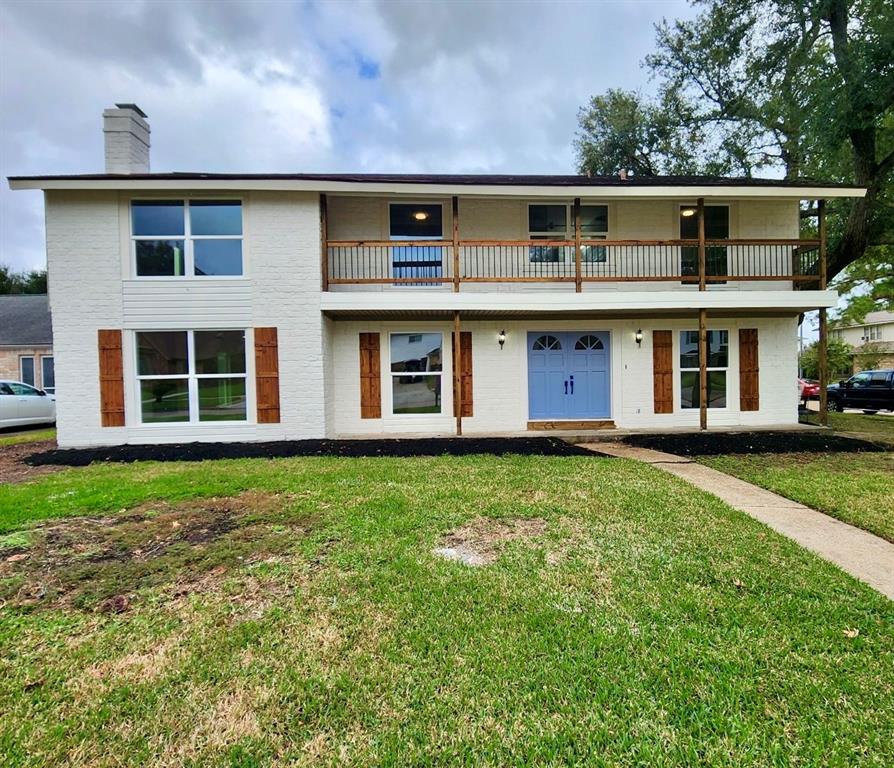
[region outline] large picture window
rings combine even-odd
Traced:
[[[389,235],[391,240],[439,240],[443,238],[443,211],[441,203],[390,203],[389,208]],[[396,246],[391,248],[392,274],[394,278],[439,278],[443,276],[443,259],[444,249],[439,246]],[[422,281],[408,285],[438,285],[436,281]],[[409,283],[398,283],[398,285],[406,285]]]
[[[528,205],[528,234],[530,240],[574,240],[575,236],[574,207],[570,204],[532,204]],[[581,237],[585,240],[605,240],[608,234],[608,207],[604,205],[580,205]],[[575,261],[574,247],[550,246],[531,246],[529,250],[529,258],[532,263],[537,263]],[[602,246],[582,246],[582,262],[604,262],[606,258],[606,248]]]
[[[242,247],[242,207],[239,201],[215,200],[211,201],[191,200],[135,201],[131,204],[131,223],[136,275],[141,277],[238,276],[243,274]]]
[[[154,331],[137,333],[137,373],[142,423],[246,421],[246,383],[245,332],[241,330],[215,331]]]
[[[711,330],[706,333],[707,341],[707,408],[727,408],[727,374],[729,355],[728,345],[729,335],[728,330]],[[681,331],[680,336],[680,375],[681,409],[700,408],[698,331]]]
[[[404,414],[429,414],[442,412],[442,333],[392,333],[390,337],[390,373],[392,381],[392,412],[397,415]]]
[[[704,210],[706,240],[722,240],[729,239],[729,207],[725,205],[705,205]],[[711,277],[724,277],[728,275],[727,250],[725,246],[706,246],[705,256],[706,262],[706,276]],[[683,204],[680,208],[680,239],[698,240],[698,225],[697,206]],[[697,282],[698,272],[698,246],[686,246],[681,249],[681,274],[685,277],[693,277],[697,280],[683,280],[688,283]],[[707,282],[716,284],[726,281],[714,279]]]

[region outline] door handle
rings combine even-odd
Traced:
[[[565,380],[564,382],[565,392],[564,392],[566,396],[568,393],[568,380]]]
[[[573,375],[571,375],[570,378],[570,392],[573,396],[574,392],[574,382]]]

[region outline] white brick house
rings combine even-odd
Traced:
[[[513,433],[542,428],[649,428],[794,424],[797,419],[797,317],[803,311],[834,306],[837,296],[826,289],[821,241],[800,238],[800,202],[863,195],[863,189],[825,184],[687,177],[449,176],[149,173],[146,117],[133,104],[106,111],[107,174],[10,178],[11,188],[45,190],[49,278],[59,395],[57,402],[59,444],[67,447],[128,443],[296,439],[391,434]]]

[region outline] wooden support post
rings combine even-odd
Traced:
[[[328,221],[327,198],[326,194],[320,194],[319,200],[320,212],[321,263],[321,285],[324,292],[329,291],[329,270],[328,247]]]
[[[460,315],[459,311],[454,311],[453,352],[453,388],[454,408],[456,420],[456,435],[461,437],[462,433],[461,383],[461,332]]]
[[[460,288],[460,257],[459,234],[459,225],[458,196],[452,196],[452,217],[453,249],[452,253],[453,263],[453,288],[454,292],[459,292]]]
[[[705,211],[704,198],[698,198],[697,203],[698,246],[698,267],[699,291],[706,291],[706,260]]]
[[[819,378],[819,423],[828,426],[828,400],[827,396],[828,376],[828,356],[827,349],[828,341],[827,312],[826,308],[819,308],[819,343],[818,356]],[[827,239],[825,209],[825,200],[818,200],[817,207],[819,244],[819,288],[824,291],[827,287]]]
[[[582,258],[581,235],[581,203],[580,198],[575,198],[573,207],[574,223],[575,253],[575,286],[576,292],[581,292],[582,288]]]
[[[698,318],[698,346],[699,368],[699,397],[700,419],[700,430],[707,430],[707,343],[706,310],[700,308]]]

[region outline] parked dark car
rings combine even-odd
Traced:
[[[827,391],[829,408],[838,411],[848,408],[862,409],[864,413],[873,414],[880,410],[894,411],[894,369],[862,371],[846,380],[840,381],[837,388],[830,387]]]

